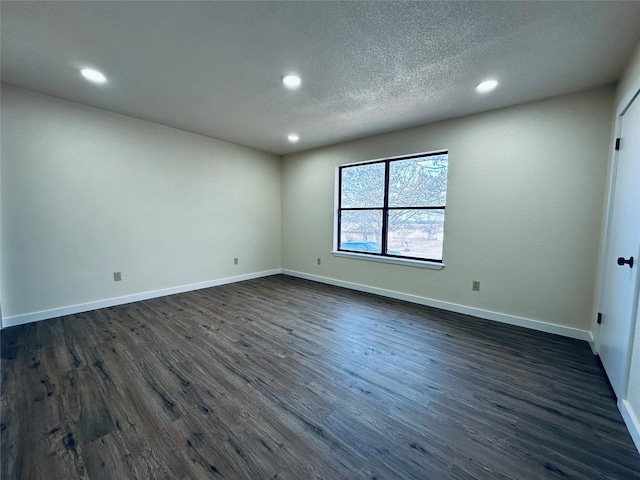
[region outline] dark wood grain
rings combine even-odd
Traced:
[[[583,342],[279,275],[9,328],[2,331],[1,472],[3,479],[313,479],[640,479],[640,458],[624,426],[599,361]]]

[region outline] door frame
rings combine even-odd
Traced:
[[[608,269],[612,267],[607,261],[607,254],[610,241],[612,215],[613,211],[613,198],[615,193],[617,173],[619,161],[619,151],[614,148],[616,138],[620,138],[622,129],[623,117],[634,101],[640,102],[640,87],[633,89],[630,95],[620,101],[616,109],[613,141],[610,146],[612,152],[608,178],[608,184],[606,192],[604,228],[602,234],[602,245],[600,252],[598,291],[596,305],[596,312],[601,312],[604,302],[605,282]],[[626,362],[626,376],[619,401],[627,397],[629,379],[637,317],[640,304],[640,297],[636,294],[633,302]],[[594,320],[595,353],[599,353],[601,337],[600,332],[600,325],[596,324]]]

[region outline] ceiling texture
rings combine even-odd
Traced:
[[[640,39],[640,1],[579,1],[313,2],[199,2],[5,1],[0,2],[1,78],[3,84],[18,86],[87,105],[213,137],[281,155],[376,134],[615,83]],[[103,71],[109,81],[101,86],[87,82],[78,71],[85,66]],[[477,94],[474,85],[488,78],[496,78],[501,85],[491,93]],[[283,88],[281,77],[294,72],[302,78],[302,86],[294,91]],[[291,132],[301,136],[297,145],[286,141]]]

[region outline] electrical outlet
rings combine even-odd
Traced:
[[[122,279],[122,277],[121,272],[115,272],[113,273],[114,279],[114,281],[121,281]]]
[[[473,281],[472,284],[472,290],[475,291],[480,291],[480,282],[478,281]]]
[[[317,258],[317,265],[321,265],[321,258]]]
[[[238,259],[236,256],[234,259],[234,265],[237,265],[238,263]]]

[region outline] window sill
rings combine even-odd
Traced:
[[[334,251],[331,252],[333,256],[371,261],[383,263],[387,263],[429,269],[441,270],[445,265],[442,263],[427,261],[422,261],[410,259],[387,257],[371,255],[340,251]]]

